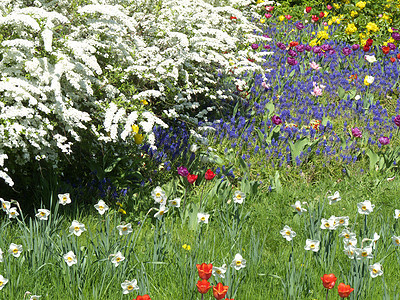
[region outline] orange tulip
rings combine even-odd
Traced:
[[[151,299],[148,294],[146,294],[142,296],[140,295],[138,295],[137,298],[132,299],[135,300],[151,300]]]
[[[213,293],[214,297],[218,300],[220,300],[224,298],[228,290],[228,286],[223,286],[223,284],[221,283],[219,283],[215,286],[213,286]]]
[[[199,277],[202,279],[208,280],[211,277],[212,273],[212,269],[213,265],[211,264],[207,264],[203,263],[200,265],[201,264],[196,264],[197,270],[198,268]]]
[[[211,287],[209,282],[207,280],[203,279],[203,280],[197,282],[196,286],[198,290],[198,292],[202,294],[206,294]]]
[[[323,286],[327,289],[332,289],[335,285],[337,279],[334,274],[324,274],[322,278],[321,276],[321,280],[323,281]]]
[[[340,297],[345,298],[349,296],[350,294],[354,289],[355,288],[351,288],[350,285],[345,285],[344,283],[340,283],[338,286],[338,292]]]

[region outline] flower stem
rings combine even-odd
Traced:
[[[326,289],[326,300],[328,300],[328,295],[329,289]]]
[[[185,189],[184,198],[183,209],[183,213],[185,211],[186,203],[186,199],[188,186],[186,185]]]
[[[205,186],[205,185],[204,183],[201,194],[200,203],[199,212],[201,209],[203,197],[203,194]]]

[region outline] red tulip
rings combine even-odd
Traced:
[[[210,169],[208,169],[205,174],[205,179],[208,180],[212,180],[215,176],[217,174],[213,173],[214,172]]]
[[[188,182],[191,184],[192,184],[197,180],[198,176],[198,175],[189,174],[187,177]]]
[[[391,57],[390,60],[393,64],[396,60],[394,57]]]
[[[398,54],[397,55],[397,59],[399,59],[400,61],[400,53]]]
[[[363,47],[363,50],[364,52],[368,52],[370,49],[370,47],[366,45]]]
[[[325,16],[324,12],[320,12],[319,17],[322,18]]]
[[[372,46],[373,42],[373,40],[372,39],[368,39],[366,42],[366,44],[368,47]]]
[[[202,280],[197,282],[196,286],[198,290],[198,292],[202,294],[206,294],[211,287],[210,283],[206,280],[204,279]]]
[[[313,22],[317,22],[319,19],[315,14],[314,16],[313,14],[312,19]]]
[[[211,264],[207,264],[203,263],[200,265],[201,264],[196,264],[196,266],[198,270],[199,277],[202,279],[208,280],[211,276],[212,275],[212,271],[213,265]]]
[[[311,11],[312,7],[306,7],[305,11],[307,12],[305,13],[309,13]]]
[[[231,15],[230,20],[236,20],[238,18],[234,16],[232,16]]]
[[[220,300],[224,298],[228,290],[228,286],[223,286],[223,284],[221,283],[219,283],[215,286],[213,286],[213,293],[214,297],[218,300]]]
[[[338,286],[338,292],[340,297],[345,298],[349,296],[350,294],[354,289],[355,288],[351,288],[350,285],[345,285],[344,283],[340,283]]]
[[[149,295],[146,294],[142,296],[138,295],[137,298],[132,299],[134,300],[151,300],[151,297],[150,299]]]
[[[299,43],[294,41],[293,41],[289,43],[289,47],[294,47],[298,45],[299,45]]]
[[[382,50],[385,55],[389,53],[390,52],[390,48],[388,47],[382,47]]]
[[[321,276],[321,280],[323,281],[323,286],[327,289],[332,289],[335,285],[337,279],[334,274],[324,274],[322,278]]]

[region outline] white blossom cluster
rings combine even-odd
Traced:
[[[162,120],[139,105],[139,101],[155,99],[166,104],[165,116],[170,118],[181,117],[196,123],[200,120],[207,120],[207,113],[214,110],[215,106],[207,107],[199,99],[229,99],[231,90],[219,87],[219,74],[230,74],[237,76],[245,72],[264,72],[254,59],[254,53],[250,51],[249,44],[263,39],[258,30],[241,11],[230,6],[215,7],[201,0],[173,0],[159,2],[159,7],[151,1],[105,0],[87,0],[81,6],[66,0],[53,1],[35,0],[32,5],[27,7],[24,0],[15,1],[3,0],[0,4],[0,29],[1,39],[0,58],[0,177],[12,187],[13,183],[6,165],[9,158],[13,156],[13,163],[21,165],[36,160],[47,160],[56,166],[61,156],[71,154],[73,145],[85,138],[91,137],[100,141],[126,143],[134,125],[140,126],[140,131],[146,133],[146,141],[154,147],[155,138],[152,130],[155,125],[166,126]],[[119,84],[130,83],[134,92],[129,95],[122,93]],[[117,84],[113,77],[117,73],[123,75]]]

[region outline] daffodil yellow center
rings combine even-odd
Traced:
[[[240,194],[239,193],[236,197],[238,198],[236,199],[241,199],[242,198]]]
[[[6,209],[7,207],[5,203],[3,203],[3,208]]]
[[[40,214],[41,216],[45,216],[46,215],[45,212],[41,212]]]
[[[178,202],[174,201],[173,200],[172,205],[177,205],[177,203]]]
[[[296,207],[297,212],[298,211],[301,211],[301,208],[300,207]]]
[[[325,227],[330,227],[329,223],[325,223]]]
[[[160,211],[159,214],[162,215],[164,214],[164,211]]]
[[[217,270],[216,272],[217,274],[221,274],[222,273],[221,270]]]
[[[338,222],[341,224],[345,223],[344,222],[344,220],[342,219]]]
[[[203,216],[201,219],[201,221],[205,221],[205,217]]]
[[[394,241],[397,242],[395,243],[399,245],[400,244],[400,240],[398,239]]]
[[[160,193],[156,193],[156,197],[160,197],[162,195]]]
[[[127,227],[122,227],[122,230],[125,231],[127,230]]]
[[[241,265],[241,261],[236,261],[236,265],[238,266]]]
[[[130,285],[126,288],[129,290],[133,290],[133,286],[131,285]]]
[[[311,244],[310,247],[311,249],[315,248],[315,244]]]
[[[18,249],[16,248],[14,248],[13,251],[14,254],[17,254],[18,253]]]
[[[0,280],[0,286],[4,285],[3,284],[2,280],[1,282]]]
[[[69,262],[73,260],[72,257],[68,257],[67,259]]]
[[[362,206],[362,210],[366,210],[367,209],[366,206]]]
[[[119,258],[118,256],[116,259],[117,262],[120,262],[121,260],[120,256]]]
[[[62,198],[63,202],[66,202],[67,201],[67,197],[65,196]]]
[[[104,208],[104,206],[99,206],[99,210],[103,210]]]
[[[348,238],[350,237],[349,234],[345,234],[345,238],[349,239]]]
[[[15,211],[11,211],[10,213],[11,215],[15,215]]]
[[[76,226],[74,228],[75,231],[79,231],[80,229],[80,227]]]
[[[290,231],[286,231],[286,235],[290,235]]]
[[[372,271],[375,275],[378,271],[376,269],[373,269]]]
[[[364,257],[365,257],[369,254],[365,251],[364,252],[363,251],[361,255]]]

